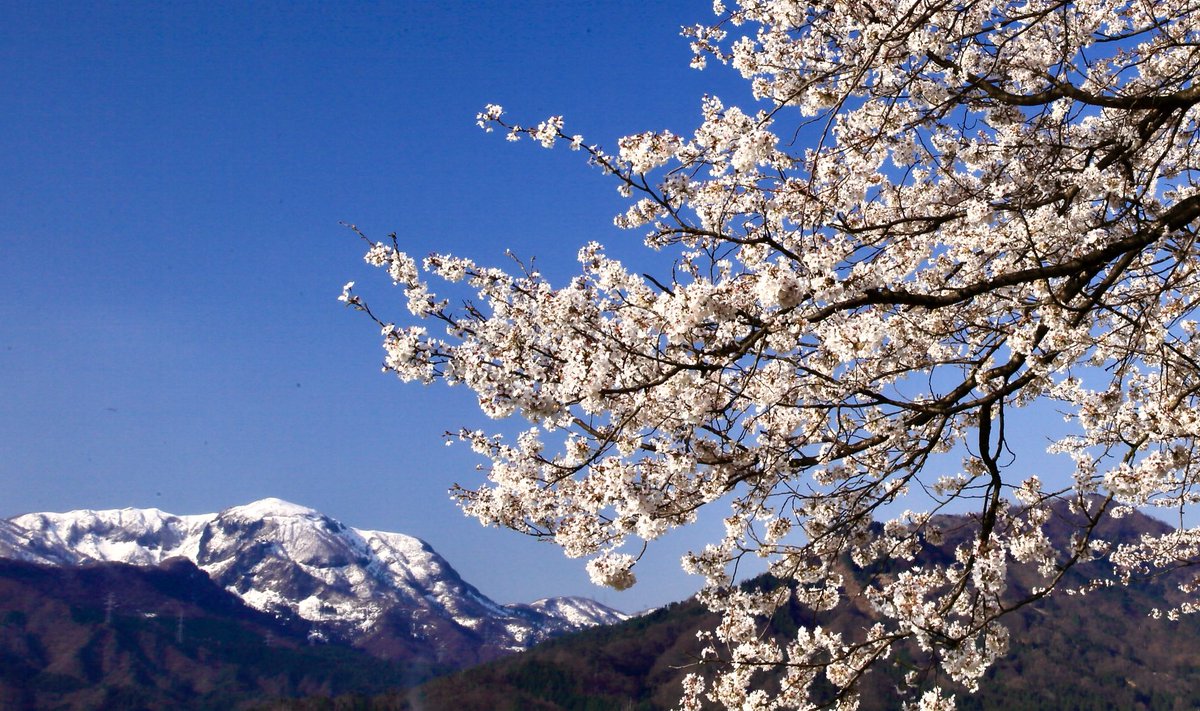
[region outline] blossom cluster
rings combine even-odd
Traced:
[[[638,551],[711,506],[729,506],[724,537],[685,557],[684,567],[706,578],[702,599],[724,619],[707,639],[709,665],[686,680],[682,708],[697,709],[708,699],[737,709],[811,709],[818,681],[835,689],[839,708],[854,708],[858,682],[870,668],[904,653],[935,673],[911,674],[907,702],[919,709],[952,709],[955,690],[972,690],[1010,641],[1001,619],[1010,610],[1055,589],[1073,565],[1107,555],[1120,577],[1192,563],[1200,556],[1200,529],[1111,546],[1095,537],[1100,517],[1147,505],[1183,509],[1200,501],[1200,339],[1195,339],[1200,286],[1197,222],[1200,217],[1200,88],[1200,32],[1192,0],[989,0],[965,5],[934,0],[840,0],[834,4],[749,0],[724,7],[711,27],[689,28],[697,65],[727,63],[749,81],[758,104],[743,108],[706,96],[692,135],[650,130],[620,139],[614,154],[567,133],[560,115],[528,127],[509,122],[495,104],[478,114],[479,126],[551,147],[565,140],[614,181],[631,204],[614,222],[644,231],[646,245],[675,254],[674,268],[656,278],[624,264],[593,242],[579,250],[579,274],[557,287],[537,272],[509,273],[451,255],[431,255],[419,263],[393,243],[371,243],[366,258],[404,289],[409,325],[381,320],[388,369],[404,379],[466,385],[489,417],[524,417],[530,427],[514,441],[472,430],[460,436],[489,461],[487,482],[454,490],[464,510],[482,521],[553,539],[569,556],[586,557],[593,580],[619,589],[634,584]],[[1050,447],[1066,461],[1069,477],[1032,476],[1008,456],[1006,442],[1035,402],[1050,402],[1067,416],[1073,431]],[[796,603],[820,615],[841,605],[863,604],[877,622],[854,633],[812,625],[785,639],[763,632],[774,610]],[[739,590],[732,572],[746,555],[763,556],[782,586],[768,591]],[[476,299],[455,310],[429,286],[430,277],[467,284]],[[1022,597],[1008,583],[1014,565],[1036,568],[1046,585]],[[1061,509],[1079,529],[1066,547],[1052,544],[1045,525]],[[941,510],[974,510],[967,530],[945,530]],[[375,317],[348,284],[341,300]],[[1184,601],[1163,613],[1175,616],[1198,608]]]

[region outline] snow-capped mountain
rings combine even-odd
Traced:
[[[617,621],[613,617],[614,610],[589,598],[573,596],[545,598],[536,601],[528,606],[533,609],[552,618],[563,619],[577,628],[596,626],[611,624]],[[628,619],[631,615],[618,613],[620,619]]]
[[[85,510],[62,513],[31,513],[0,521],[0,556],[57,565],[110,561],[152,566],[172,557],[186,557],[253,608],[309,622],[317,635],[352,643],[392,657],[418,657],[449,664],[473,663],[525,648],[552,635],[625,619],[625,615],[589,599],[571,597],[540,600],[528,605],[500,605],[463,580],[427,543],[405,534],[353,529],[315,510],[277,499],[266,499],[213,514],[179,516],[155,509]]]

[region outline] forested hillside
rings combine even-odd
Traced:
[[[427,665],[391,663],[350,647],[309,643],[306,628],[283,624],[271,616],[250,609],[187,561],[177,559],[155,568],[112,563],[82,567],[53,567],[0,559],[0,708],[7,710],[42,709],[235,709],[273,697],[322,694],[379,693],[425,680],[440,670]]]

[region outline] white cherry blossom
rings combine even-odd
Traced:
[[[553,147],[561,138],[630,198],[615,224],[642,232],[648,247],[674,255],[674,267],[654,275],[611,258],[598,243],[580,249],[578,275],[554,285],[537,271],[488,269],[460,256],[432,255],[419,263],[392,240],[368,244],[367,258],[404,291],[404,305],[377,316],[347,283],[340,300],[376,320],[383,333],[386,369],[407,380],[465,385],[490,417],[523,417],[532,427],[514,441],[479,431],[459,434],[489,463],[487,479],[454,490],[465,511],[481,521],[553,540],[570,556],[585,557],[593,581],[622,589],[634,584],[639,553],[671,529],[691,525],[701,508],[725,508],[725,535],[684,557],[684,567],[705,579],[700,599],[723,616],[698,669],[684,681],[682,709],[699,709],[707,700],[742,709],[853,708],[863,673],[904,653],[921,664],[899,702],[918,709],[951,709],[1010,643],[1003,614],[1060,587],[1066,570],[1083,561],[1106,558],[1119,581],[1200,561],[1200,528],[1110,546],[1095,535],[1101,516],[1153,505],[1182,512],[1200,501],[1200,339],[1195,338],[1200,281],[1197,229],[1200,218],[1200,9],[1193,0],[988,0],[968,4],[931,0],[840,0],[834,3],[746,0],[716,5],[716,21],[688,29],[696,67],[728,63],[750,83],[756,102],[743,107],[706,95],[690,135],[651,130],[617,139],[615,155],[566,131],[569,120],[556,116],[527,127],[509,122],[500,106],[488,105],[476,116],[481,127]],[[1063,411],[1072,430],[1049,447],[1063,463],[1061,472],[1033,472],[1007,453],[1015,432],[1036,426],[1035,402]],[[807,625],[786,640],[763,632],[774,611],[787,603],[808,607],[815,619],[838,605],[861,605],[875,621],[853,632]],[[780,585],[771,590],[737,588],[736,563],[747,555],[764,556]],[[429,283],[431,276],[474,290],[474,301],[454,309]],[[1045,584],[1021,597],[1008,584],[1014,565],[1038,570]],[[1174,618],[1200,609],[1191,585],[1154,615]],[[1055,547],[1043,529],[1054,514],[1077,525],[1070,545]],[[944,530],[939,511],[971,509],[969,529]],[[833,699],[812,694],[832,684]]]

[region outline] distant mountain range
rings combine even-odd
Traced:
[[[315,640],[350,644],[380,657],[458,668],[526,649],[548,638],[592,626],[619,622],[628,616],[589,599],[573,597],[544,599],[529,604],[501,605],[488,598],[467,582],[425,542],[405,534],[351,528],[315,510],[277,499],[266,499],[212,514],[178,516],[155,509],[84,510],[61,513],[31,513],[0,521],[0,557],[44,565],[73,566],[112,562],[152,567],[175,558],[185,558],[252,608],[304,626]]]
[[[427,546],[409,537],[348,529],[312,510],[269,499],[209,516],[181,517],[154,511],[82,512],[28,515],[0,522],[0,559],[0,581],[0,709],[188,709],[447,711],[623,709],[658,711],[675,707],[683,675],[698,668],[700,630],[712,630],[718,619],[692,600],[639,617],[558,635],[573,615],[576,629],[620,615],[577,599],[550,600],[527,606],[498,606],[465,583]],[[1006,621],[1012,633],[1011,652],[988,672],[977,695],[958,694],[958,708],[1022,711],[1129,709],[1148,711],[1200,708],[1200,621],[1190,616],[1175,622],[1147,620],[1148,610],[1178,596],[1179,575],[1073,595],[1055,595],[1015,613]],[[811,624],[848,632],[870,622],[871,611],[864,601],[854,600],[817,615],[790,601],[763,628],[782,639]],[[864,678],[863,711],[899,708],[895,694],[899,671],[883,669]],[[1107,541],[1128,541],[1169,528],[1157,520],[1135,513],[1119,520],[1107,519],[1096,530]],[[1072,525],[1065,511],[1047,526],[1051,541],[1064,542]],[[972,520],[956,516],[942,521],[952,538],[970,535]],[[1020,565],[1010,572],[1015,590],[1027,589],[1036,577]],[[1068,576],[1073,585],[1102,570],[1084,567]],[[924,550],[917,561],[950,555],[944,546]],[[548,640],[522,653],[504,653],[536,638]],[[745,584],[776,587],[785,583],[762,576]],[[143,567],[99,560],[135,558]],[[348,622],[330,619],[344,609]]]

